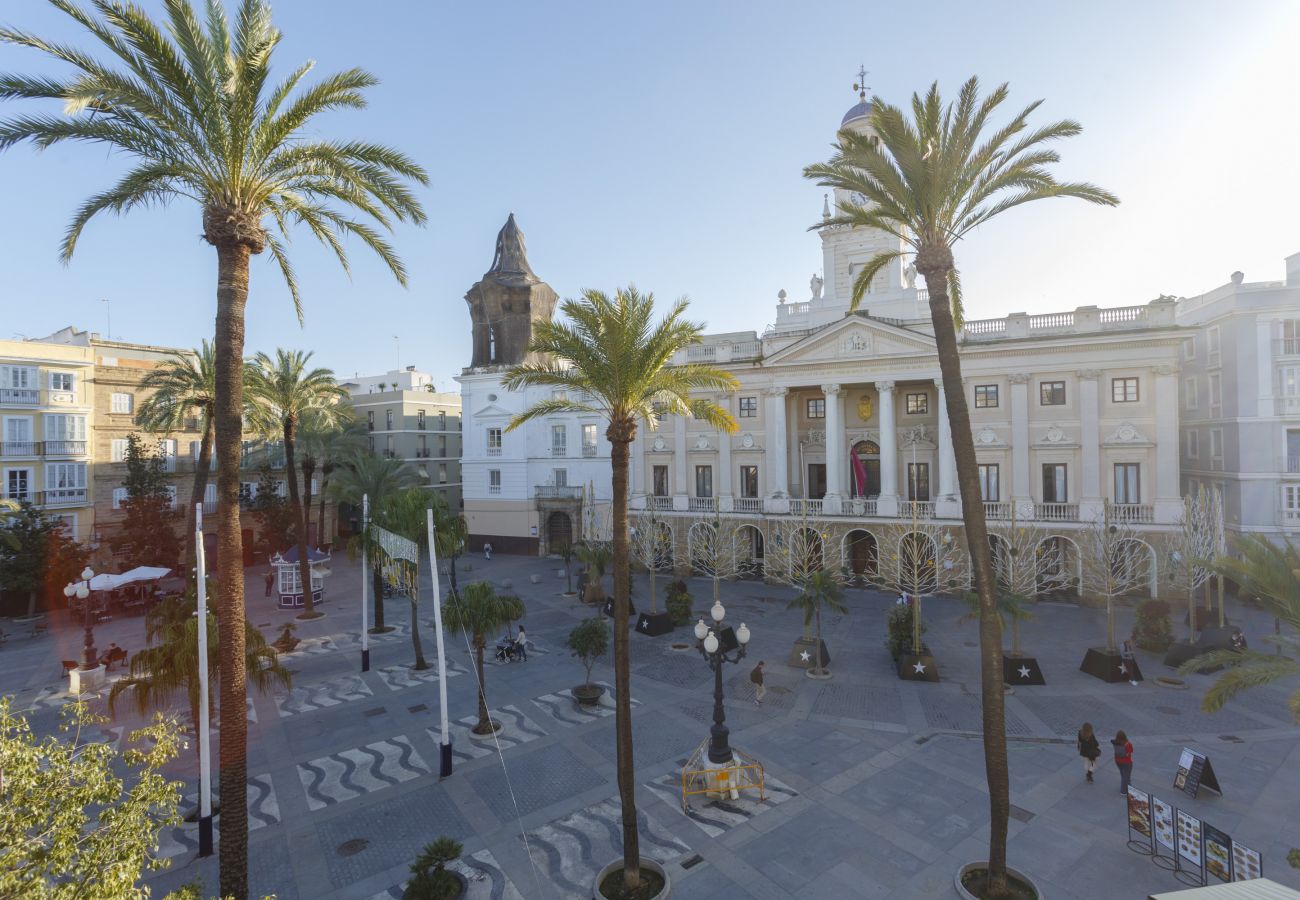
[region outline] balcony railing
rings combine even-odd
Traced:
[[[214,500],[204,500],[202,506],[202,510],[205,515],[216,514],[218,507],[218,501]]]
[[[86,504],[88,493],[86,488],[62,488],[60,489],[48,489],[42,492],[36,492],[36,498],[33,505],[48,507],[77,506]]]
[[[651,495],[646,497],[646,503],[647,509],[661,511],[671,511],[673,508],[672,497],[668,496],[659,496]]]
[[[716,498],[710,497],[688,497],[688,510],[694,512],[717,512],[717,502]]]
[[[582,448],[582,455],[589,458],[597,456],[598,450],[597,446],[593,445],[584,445]]]
[[[1283,507],[1279,512],[1280,524],[1287,525],[1300,525],[1300,507]]]
[[[932,501],[901,501],[899,504],[899,516],[906,518],[914,516],[919,519],[933,519],[935,512],[935,503]]]
[[[1274,340],[1274,352],[1276,356],[1300,356],[1300,338],[1282,338]]]
[[[762,512],[762,498],[754,497],[738,497],[733,499],[733,508],[735,512],[753,514]]]
[[[490,457],[497,457],[501,456],[502,448],[498,447],[488,447],[486,451],[486,455]]]
[[[1152,523],[1154,519],[1154,507],[1149,504],[1111,504],[1112,517],[1116,521],[1132,523]]]
[[[541,499],[576,499],[581,498],[584,489],[578,486],[556,485],[536,485],[535,490],[535,497]]]
[[[1275,414],[1282,416],[1300,415],[1300,396],[1283,396],[1275,398]]]
[[[1013,503],[1007,502],[987,501],[983,503],[985,516],[986,520],[1009,520],[1012,516]]]
[[[40,392],[36,389],[14,388],[0,388],[0,405],[21,406],[40,406]]]
[[[814,515],[819,516],[824,514],[824,501],[821,499],[790,499],[790,511],[792,515]]]
[[[1039,521],[1051,521],[1070,522],[1079,521],[1079,505],[1075,503],[1034,503],[1034,518]]]
[[[863,516],[873,517],[877,515],[877,501],[873,499],[859,498],[841,500],[841,515],[862,517]]]
[[[567,446],[551,446],[551,457],[565,457],[567,454]]]
[[[416,452],[416,458],[430,458],[430,450],[427,448],[418,448]]]
[[[45,442],[45,456],[81,456],[86,454],[87,442],[83,440],[56,440]]]
[[[1289,474],[1295,474],[1300,473],[1300,455],[1288,455],[1281,460],[1280,470]]]
[[[23,457],[40,455],[42,448],[41,442],[29,441],[13,441],[0,443],[0,457]]]

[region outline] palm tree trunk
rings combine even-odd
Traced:
[[[418,613],[418,604],[413,598],[410,603],[411,611],[411,633],[415,654],[416,661],[414,668],[421,671],[430,668],[423,654],[422,644],[419,632]]]
[[[929,292],[929,304],[945,394],[968,549],[973,567],[980,608],[981,695],[986,776],[990,804],[989,871],[988,897],[1000,897],[1007,892],[1006,854],[1009,807],[1009,777],[1005,730],[1002,635],[997,606],[996,586],[990,551],[969,412],[961,374],[961,361],[946,283],[954,264],[948,247],[922,246],[917,258],[918,270],[924,275]]]
[[[639,838],[636,816],[634,759],[630,700],[629,621],[629,579],[628,476],[629,446],[635,435],[635,423],[611,423],[606,435],[611,439],[614,594],[614,660],[616,723],[617,776],[622,816],[624,879],[625,889],[632,890],[640,885]]]
[[[219,699],[221,709],[243,709],[246,695],[244,574],[239,502],[243,399],[244,310],[248,294],[249,245],[236,237],[217,244],[219,266],[215,336],[216,361],[215,446],[218,464],[217,608],[219,612]],[[219,855],[219,894],[239,900],[247,899],[248,849],[246,717],[234,714],[220,729],[220,795],[222,814]],[[215,216],[205,210],[205,225]]]
[[[316,464],[315,458],[309,455],[303,458],[301,465],[303,478],[302,487],[303,494],[302,509],[302,524],[304,540],[310,540],[310,529],[312,490],[311,485],[314,475]],[[319,526],[318,526],[318,534],[314,543],[318,549],[320,545]]]
[[[485,690],[485,679],[484,656],[485,638],[480,634],[475,634],[474,640],[475,658],[478,681],[478,709],[479,721],[475,731],[480,734],[487,734],[493,730],[488,711]]]
[[[286,417],[283,424],[285,448],[285,467],[289,490],[291,507],[298,523],[297,547],[299,554],[299,571],[304,604],[304,610],[297,618],[308,619],[318,617],[315,612],[312,593],[311,566],[308,556],[304,509],[298,486],[295,467],[295,445],[297,421],[292,417]]]
[[[214,429],[214,418],[209,410],[204,415],[204,430],[200,444],[200,453],[197,463],[191,500],[187,510],[186,563],[190,570],[195,570],[197,565],[195,505],[204,502],[208,479]]]
[[[327,488],[333,467],[331,463],[327,462],[321,466],[323,479],[318,504],[318,544],[325,543],[332,545],[333,541],[333,533],[327,533],[325,526]]]
[[[372,572],[373,616],[373,625],[372,632],[379,633],[387,632],[389,630],[385,623],[384,614],[383,578],[381,568],[372,562],[371,568]],[[362,551],[369,553],[368,547]]]

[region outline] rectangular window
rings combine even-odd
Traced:
[[[419,435],[418,442],[418,456],[424,458],[428,456],[427,435]]]
[[[567,401],[568,397],[566,390],[558,389],[552,391],[552,400],[557,401]]]
[[[1220,361],[1220,330],[1218,326],[1212,326],[1206,331],[1207,341],[1207,347],[1208,365],[1213,366],[1218,365]]]
[[[740,467],[740,478],[741,496],[745,498],[756,498],[759,496],[758,477],[758,465],[744,465]]]
[[[112,439],[111,444],[111,462],[123,462],[126,460],[128,448],[128,439]]]
[[[424,410],[419,410],[417,413],[417,430],[426,430],[426,414]]]
[[[978,470],[982,501],[987,502],[998,502],[1000,498],[1000,468],[998,464],[978,464]]]
[[[669,496],[669,483],[668,466],[664,465],[655,465],[653,468],[653,492],[655,497],[665,497]]]
[[[739,418],[752,418],[757,417],[758,411],[758,398],[755,396],[739,397]]]
[[[494,455],[499,455],[502,447],[502,428],[486,428],[486,447],[490,455]]]
[[[930,497],[929,476],[929,463],[908,463],[907,467],[908,487],[908,499],[912,501],[929,501]]]
[[[1140,467],[1138,463],[1115,463],[1114,468],[1114,502],[1118,504],[1140,504]]]
[[[1042,495],[1044,503],[1063,503],[1068,502],[1068,488],[1067,465],[1063,463],[1042,464]]]
[[[367,425],[369,431],[374,431],[375,425],[375,414],[373,410],[367,411]]]
[[[713,496],[712,483],[712,466],[708,465],[699,465],[695,467],[695,481],[696,497],[705,498],[709,498]]]
[[[921,415],[928,414],[928,394],[924,393],[907,393],[905,403],[906,413],[910,415]]]
[[[85,441],[87,432],[85,415],[46,414],[44,418],[45,430],[45,440],[50,441]]]
[[[552,470],[552,483],[558,487],[568,487],[567,474],[567,468],[556,468]]]
[[[258,482],[241,482],[239,493],[240,503],[244,505],[251,504],[256,498],[258,491]]]
[[[1300,484],[1286,484],[1282,486],[1282,497],[1283,509],[1287,513],[1289,518],[1292,517],[1300,516]]]
[[[389,458],[396,458],[395,437],[393,434],[388,434],[385,439],[386,446],[385,449],[385,455]]]
[[[1208,389],[1209,396],[1208,400],[1210,412],[1212,416],[1220,413],[1222,404],[1221,375],[1218,373],[1212,373],[1208,375]]]
[[[438,447],[439,451],[438,453],[439,457],[444,457],[448,456],[447,449],[447,440],[446,436],[440,436]]]
[[[1112,403],[1130,403],[1139,401],[1138,377],[1112,378]]]
[[[389,409],[385,411],[386,413],[386,430],[392,430],[394,421],[393,409]]]
[[[1189,429],[1186,433],[1186,456],[1190,459],[1199,459],[1199,432],[1194,429]]]
[[[122,504],[128,500],[129,496],[128,488],[123,487],[118,488],[114,488],[112,494],[112,509],[117,510],[122,509]]]
[[[31,499],[32,479],[31,469],[10,469],[6,471],[5,488],[5,498],[16,500]]]
[[[205,487],[203,503],[208,504],[216,504],[218,499],[217,490],[217,485],[213,483],[207,483]]]
[[[70,490],[79,490],[83,493],[86,486],[86,465],[81,463],[47,463],[45,467],[45,486],[47,491]]]
[[[70,392],[74,390],[74,374],[65,372],[52,372],[50,375],[50,391]]]
[[[439,411],[439,430],[445,430],[446,426],[446,411]]]
[[[498,469],[490,469],[488,472],[488,483],[489,493],[501,493],[501,471]]]
[[[36,367],[14,366],[0,366],[0,387],[18,390],[34,389],[36,387],[38,371]]]
[[[1191,376],[1184,380],[1184,408],[1187,410],[1194,410],[1198,409],[1199,403],[1197,385],[1197,380],[1195,376]]]
[[[168,496],[168,509],[176,510],[177,504],[177,485],[167,485],[165,486]]]
[[[807,400],[806,407],[807,419],[825,419],[825,398],[816,398]]]
[[[1223,450],[1222,429],[1212,429],[1209,431],[1210,455],[1211,459],[1221,461],[1224,455]]]
[[[999,386],[995,384],[988,385],[975,385],[974,403],[976,408],[997,408],[999,405]]]
[[[1054,406],[1065,405],[1066,401],[1065,382],[1061,381],[1040,382],[1040,406]]]
[[[1182,344],[1182,359],[1189,361],[1195,360],[1196,355],[1196,340],[1194,335],[1183,339]]]
[[[553,456],[565,456],[567,453],[567,429],[565,425],[559,424],[551,426],[551,447]]]
[[[115,414],[132,414],[134,411],[134,398],[133,394],[124,392],[114,392],[111,396],[111,412]]]
[[[593,457],[597,455],[598,441],[598,426],[595,424],[584,424],[582,427],[582,447],[584,456]]]
[[[446,484],[448,480],[448,467],[446,463],[439,463],[437,471],[439,484]]]

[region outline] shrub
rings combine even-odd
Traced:
[[[573,628],[566,641],[566,646],[574,657],[578,658],[586,670],[586,687],[591,685],[591,671],[596,661],[607,653],[609,637],[604,616],[598,615],[584,621]]]
[[[895,604],[889,612],[887,621],[888,629],[888,636],[885,643],[892,657],[897,658],[911,650],[913,629],[913,621],[914,605],[908,604]],[[927,630],[923,621],[920,629],[922,634]]]
[[[1148,599],[1140,602],[1137,607],[1134,634],[1137,646],[1145,650],[1156,652],[1164,652],[1169,646],[1173,638],[1169,615],[1169,606],[1164,600]]]
[[[412,877],[403,894],[405,900],[453,900],[460,892],[460,881],[445,869],[445,865],[459,857],[462,851],[462,844],[449,837],[443,836],[428,844],[410,867]]]
[[[692,606],[693,600],[684,581],[679,579],[673,581],[668,587],[666,606],[674,626],[681,626],[690,625],[693,615]]]

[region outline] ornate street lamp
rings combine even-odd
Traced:
[[[70,599],[75,596],[82,602],[84,618],[84,645],[80,668],[84,671],[95,669],[98,665],[97,652],[94,645],[93,628],[94,621],[89,600],[90,591],[89,582],[96,575],[88,565],[81,573],[81,581],[77,583],[71,583],[64,588],[64,595]]]
[[[716,601],[709,612],[714,624],[712,630],[701,618],[694,629],[701,655],[714,671],[715,679],[713,721],[708,755],[709,761],[715,765],[725,765],[733,762],[733,753],[729,745],[729,730],[725,723],[724,697],[722,675],[724,662],[737,663],[744,657],[751,633],[743,622],[732,635],[730,627],[723,628],[725,610],[720,601]]]

